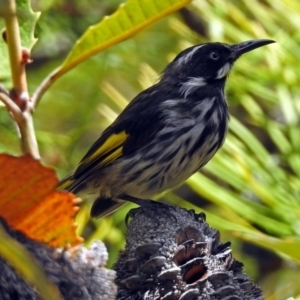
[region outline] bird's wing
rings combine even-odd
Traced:
[[[114,122],[111,126],[107,128],[96,142],[95,142],[81,161],[73,176],[74,179],[82,179],[110,164],[119,158],[128,155],[150,143],[156,133],[161,127],[161,121],[160,116],[156,109],[152,108],[157,100],[154,94],[146,90],[135,99],[129,105]],[[136,101],[138,97],[140,101]]]
[[[75,191],[89,176],[115,160],[122,155],[123,146],[129,135],[124,130],[117,133],[111,133],[110,130],[106,130],[88,151],[79,164],[74,174],[67,177],[60,181],[58,188],[73,191]]]
[[[99,169],[107,165],[122,155],[123,146],[129,135],[124,130],[117,133],[106,132],[102,135],[100,137],[92,146],[83,158],[80,163],[74,174],[74,178],[79,177],[83,174],[87,172],[94,171],[95,169]]]

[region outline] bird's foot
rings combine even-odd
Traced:
[[[153,219],[157,221],[158,227],[160,224],[160,220],[159,222],[158,214],[162,215],[163,214],[171,214],[172,217],[174,217],[176,223],[177,220],[175,216],[169,211],[176,208],[174,208],[174,207],[166,204],[148,199],[142,199],[134,197],[128,195],[124,195],[120,198],[123,200],[129,201],[134,203],[140,206],[139,208],[135,208],[129,211],[125,219],[126,226],[128,226],[128,224],[129,218],[133,218],[138,214],[141,212],[145,213],[148,216]]]

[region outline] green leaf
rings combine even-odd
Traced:
[[[104,18],[101,22],[93,26],[89,27],[83,35],[77,42],[66,59],[54,75],[55,79],[56,79],[82,62],[94,55],[130,37],[150,25],[167,15],[181,8],[192,1],[190,0],[128,0],[125,4],[121,5],[117,11],[113,14]]]
[[[249,242],[254,243],[261,246],[271,250],[271,251],[279,253],[287,256],[295,261],[300,265],[300,250],[299,252],[300,244],[300,239],[296,237],[276,238],[257,232],[252,232],[250,230],[246,232],[238,231],[234,232],[236,236],[245,240]]]
[[[269,232],[273,234],[286,236],[288,235],[292,235],[293,231],[290,225],[286,224],[280,220],[273,219],[269,216],[270,212],[270,209],[258,203],[253,202],[233,192],[219,186],[211,180],[206,177],[200,173],[196,173],[191,177],[187,180],[187,184],[190,186],[193,191],[202,196],[221,207],[227,208],[238,214],[242,214],[244,218],[251,222],[263,227]]]
[[[10,75],[9,61],[8,52],[7,46],[3,39],[0,36],[0,82],[6,82],[8,79]],[[0,19],[0,30],[1,30],[5,27],[4,22],[4,21]],[[0,9],[1,11],[1,7],[0,5]]]
[[[34,12],[31,8],[30,1],[28,0],[18,0],[16,1],[17,7],[17,12],[19,24],[20,31],[21,41],[22,46],[27,48],[31,50],[37,40],[34,36],[34,32],[36,23],[40,15],[40,13],[38,12]]]
[[[0,225],[0,256],[4,259],[20,273],[22,277],[32,284],[37,290],[41,296],[41,299],[46,300],[57,300],[61,299],[58,289],[49,281],[41,267],[37,263],[28,251],[19,243],[8,235],[5,231],[2,225]]]

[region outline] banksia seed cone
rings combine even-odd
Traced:
[[[114,267],[117,273],[117,278],[116,282],[119,288],[117,299],[136,300],[140,299],[167,300],[205,300],[210,299],[221,300],[263,300],[262,291],[248,277],[242,270],[243,264],[235,260],[231,254],[230,243],[221,243],[219,239],[219,232],[209,227],[205,221],[203,213],[198,215],[193,211],[189,211],[179,208],[169,207],[159,203],[153,203],[151,210],[135,209],[128,231],[126,248],[121,254],[119,260]]]

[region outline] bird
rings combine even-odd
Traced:
[[[66,190],[92,201],[91,217],[102,217],[111,213],[128,201],[140,204],[140,200],[146,200],[163,191],[174,188],[183,182],[205,165],[215,154],[223,144],[228,130],[229,115],[227,102],[225,94],[225,85],[230,72],[235,62],[244,54],[258,48],[276,42],[269,39],[257,39],[234,44],[212,42],[194,45],[182,51],[166,66],[157,82],[136,96],[90,148],[80,162],[74,173],[66,177],[59,183],[58,188],[62,190]]]

